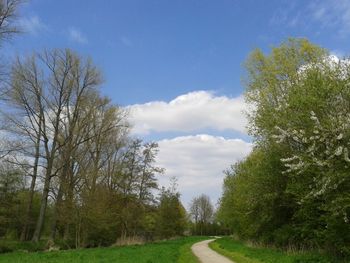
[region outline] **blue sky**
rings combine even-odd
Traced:
[[[216,90],[219,94],[236,95],[242,92],[240,80],[242,73],[242,63],[251,50],[257,47],[267,50],[270,46],[278,43],[290,36],[304,37],[331,50],[347,53],[349,49],[349,36],[350,16],[339,21],[339,11],[335,8],[333,18],[326,13],[317,17],[317,12],[338,2],[350,2],[341,0],[331,1],[280,1],[196,0],[70,0],[32,0],[22,9],[22,16],[29,19],[34,17],[38,18],[41,28],[36,29],[30,34],[24,34],[13,43],[18,51],[27,51],[53,47],[69,47],[92,57],[103,70],[106,82],[105,92],[117,102],[123,105],[146,102],[152,100],[169,100],[180,94],[195,90]],[[81,40],[69,38],[69,30],[75,30],[82,36]]]
[[[249,52],[258,47],[265,51],[289,37],[305,37],[340,56],[348,54],[350,47],[350,0],[322,0],[318,1],[294,0],[244,1],[230,0],[59,0],[31,0],[22,7],[20,14],[20,24],[28,32],[17,37],[4,48],[9,55],[26,54],[46,48],[56,48],[69,47],[84,55],[89,55],[101,69],[105,80],[102,91],[113,99],[114,103],[137,110],[133,120],[138,130],[133,131],[136,136],[159,141],[164,155],[167,151],[169,156],[161,156],[160,164],[165,165],[170,174],[180,177],[179,183],[186,203],[199,191],[213,191],[212,198],[216,199],[220,196],[221,173],[229,164],[243,157],[251,148],[250,139],[244,130],[244,116],[238,112],[245,107],[240,99],[243,91],[241,79],[244,72],[242,65]],[[205,147],[209,157],[216,153],[219,147],[224,148],[222,142],[226,142],[225,162],[209,161],[202,156],[204,162],[217,166],[209,171],[215,174],[205,176],[206,186],[191,193],[191,183],[187,188],[181,186],[194,179],[201,180],[198,159],[199,152]],[[188,155],[186,160],[178,163],[172,162],[180,153]],[[159,115],[159,111],[172,115],[173,123],[167,121],[167,117]],[[246,143],[243,148],[235,147],[236,138]],[[189,161],[177,175],[174,166],[178,167]],[[181,152],[192,143],[193,147],[185,152]],[[219,121],[208,117],[211,114],[218,117]],[[148,112],[147,116],[142,112]],[[181,147],[177,143],[183,143]]]

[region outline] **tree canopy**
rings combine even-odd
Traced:
[[[330,56],[329,52],[303,39],[289,39],[266,55],[260,50],[255,50],[247,60],[246,93],[246,100],[255,106],[250,115],[250,131],[256,142],[256,146],[251,155],[228,171],[219,214],[219,218],[231,226],[233,231],[241,237],[268,242],[285,246],[290,245],[301,247],[320,247],[341,255],[349,254],[350,234],[349,216],[350,210],[350,179],[348,172],[349,125],[350,121],[349,114],[350,90],[348,85],[350,70],[349,61]]]

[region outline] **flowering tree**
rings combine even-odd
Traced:
[[[272,50],[267,56],[260,50],[253,51],[247,62],[246,93],[247,102],[254,106],[248,116],[250,120],[249,129],[257,144],[251,155],[232,171],[226,180],[220,213],[225,218],[231,218],[228,223],[232,222],[232,228],[244,238],[257,239],[283,245],[322,246],[334,252],[350,255],[350,178],[349,174],[350,162],[350,60],[342,60],[330,55],[327,51],[312,44],[304,39],[290,39]],[[226,213],[231,209],[232,213]]]
[[[303,102],[305,106],[303,115],[297,114],[296,116],[290,115],[289,120],[296,118],[302,118],[303,122],[296,122],[290,121],[282,127],[275,125],[275,132],[272,136],[277,143],[287,145],[290,151],[286,157],[280,158],[286,168],[283,172],[300,176],[310,175],[312,180],[309,184],[309,189],[300,196],[299,202],[304,202],[308,199],[321,198],[332,201],[326,205],[326,209],[334,216],[342,216],[345,223],[349,223],[350,195],[346,189],[350,181],[348,173],[350,164],[349,152],[350,148],[350,114],[349,110],[350,98],[349,80],[350,76],[350,68],[347,60],[340,60],[336,61],[331,57],[320,64],[316,64],[312,67],[304,69],[299,84],[292,87],[293,91],[286,98],[287,102],[284,106],[285,112],[290,112],[289,107],[295,101],[294,97],[302,92],[308,96]],[[303,89],[308,88],[311,81],[318,84],[316,89],[309,89],[306,93]],[[319,100],[319,104],[306,103],[308,99],[311,102]]]

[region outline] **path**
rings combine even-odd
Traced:
[[[210,239],[212,240],[207,240],[196,243],[192,246],[192,252],[199,258],[200,262],[205,263],[234,263],[234,262],[223,256],[212,250],[208,245],[211,242],[215,240],[216,239]]]

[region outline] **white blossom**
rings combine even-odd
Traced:
[[[340,156],[343,152],[343,147],[341,146],[339,146],[336,150],[334,154],[337,156]]]
[[[344,149],[344,160],[349,163],[350,163],[350,159],[348,153],[348,149],[346,146]]]
[[[295,155],[294,156],[287,158],[281,158],[280,160],[283,162],[288,162],[296,160],[299,160],[301,158]]]

